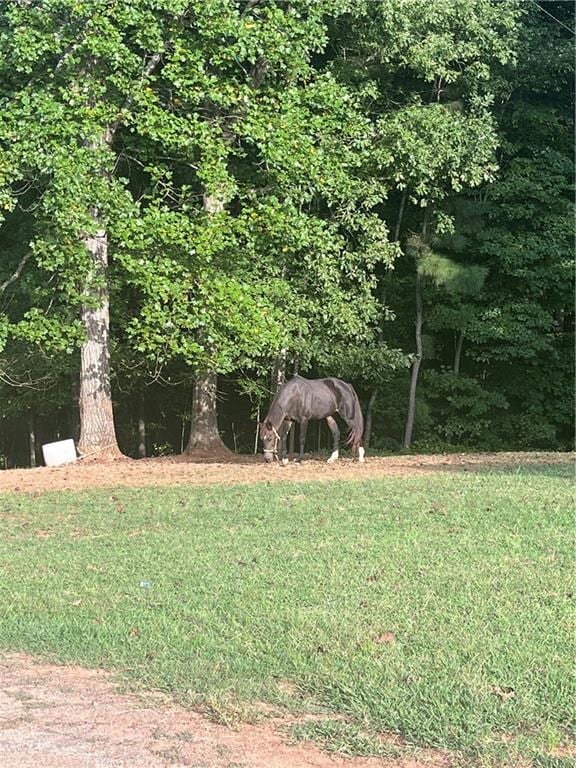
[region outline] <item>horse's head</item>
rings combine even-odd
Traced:
[[[273,426],[270,420],[267,420],[260,424],[260,437],[262,441],[265,461],[269,463],[273,461],[275,456],[277,456],[280,442],[280,437],[278,431]]]

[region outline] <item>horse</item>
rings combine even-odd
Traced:
[[[350,431],[346,444],[351,445],[360,463],[365,462],[365,453],[362,444],[364,422],[361,408],[355,389],[348,383],[334,377],[312,380],[296,375],[282,386],[275,397],[264,420],[260,425],[260,435],[263,445],[264,459],[269,463],[276,458],[283,464],[287,464],[286,451],[286,438],[293,423],[298,422],[300,426],[300,448],[297,461],[303,461],[307,427],[310,420],[326,419],[333,436],[333,451],[327,462],[334,463],[339,457],[340,430],[334,416],[337,412],[347,424]]]

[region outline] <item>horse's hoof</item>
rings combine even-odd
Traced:
[[[281,461],[282,466],[285,466],[289,464],[289,459],[285,458],[284,457]]]
[[[334,451],[329,458],[328,457],[327,463],[334,463],[339,457],[339,453],[338,451]]]

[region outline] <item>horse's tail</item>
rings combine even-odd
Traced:
[[[362,411],[358,397],[353,387],[349,385],[351,397],[349,422],[350,426],[350,431],[348,437],[345,442],[346,445],[351,446],[354,451],[358,451],[363,442],[364,420]]]

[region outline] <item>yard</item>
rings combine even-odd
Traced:
[[[180,705],[238,729],[266,727],[284,735],[282,741],[313,741],[325,750],[401,763],[456,765],[568,765],[574,755],[571,737],[573,622],[571,467],[568,457],[558,461],[518,464],[476,463],[466,472],[429,471],[357,475],[357,481],[315,482],[307,473],[269,474],[274,482],[108,488],[27,493],[7,491],[0,495],[0,648],[5,654],[1,675],[10,677],[10,669],[32,658],[115,671],[123,686],[142,697],[164,693],[163,707]],[[271,759],[266,762],[198,762],[188,738],[168,749],[166,761],[148,765],[280,765]],[[315,765],[309,751],[301,752],[285,766]],[[0,754],[9,750],[11,725],[0,732]]]

